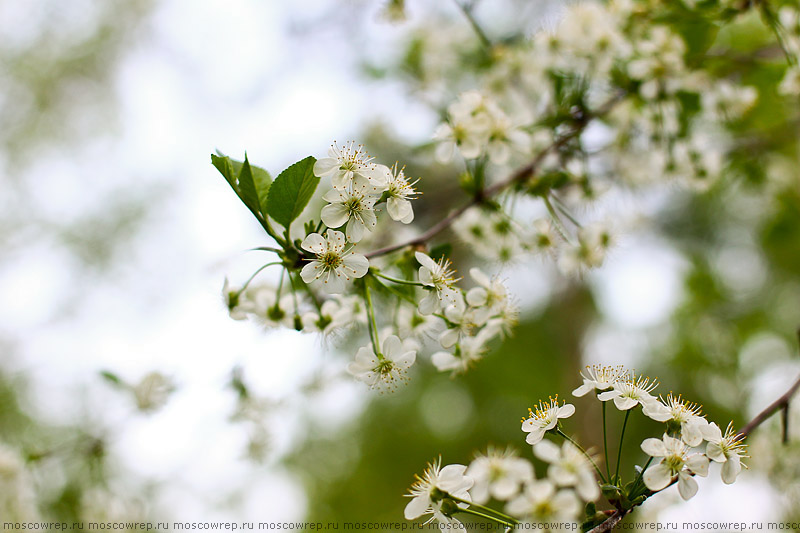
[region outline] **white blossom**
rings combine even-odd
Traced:
[[[548,469],[548,478],[560,487],[574,487],[578,495],[585,501],[593,501],[600,497],[600,489],[594,473],[594,467],[587,457],[571,442],[565,441],[560,448],[550,440],[542,440],[533,447],[534,453],[537,457],[550,465]]]
[[[741,458],[749,456],[745,455],[746,445],[742,442],[744,436],[736,432],[733,428],[732,423],[728,424],[724,437],[718,425],[714,422],[707,424],[704,428],[704,437],[708,442],[706,449],[706,454],[708,458],[716,462],[722,463],[722,469],[721,476],[724,483],[729,484],[734,483],[742,468]]]
[[[372,387],[390,390],[396,388],[397,382],[407,380],[407,370],[414,364],[416,357],[416,351],[407,349],[396,335],[389,335],[382,343],[382,352],[380,356],[375,353],[372,344],[362,347],[356,353],[355,360],[348,365],[347,371],[359,380]]]
[[[681,496],[684,500],[688,500],[696,494],[698,487],[692,475],[707,476],[709,462],[706,456],[698,453],[690,454],[689,448],[682,440],[673,438],[665,434],[662,439],[650,438],[642,442],[641,447],[644,452],[655,458],[662,458],[659,463],[651,466],[644,472],[643,479],[647,488],[653,491],[659,491],[667,487],[673,480],[674,476],[678,475],[678,489]]]
[[[503,283],[499,278],[495,277],[491,279],[478,268],[472,268],[469,273],[478,285],[467,292],[466,300],[469,305],[475,308],[479,308],[478,314],[483,315],[484,321],[490,317],[505,308],[509,297],[507,289]]]
[[[343,305],[338,299],[329,299],[321,304],[319,311],[305,313],[302,317],[303,330],[309,332],[318,332],[329,335],[338,330],[351,326],[353,322],[353,312],[351,307]]]
[[[453,286],[458,280],[454,278],[455,271],[450,268],[450,261],[442,257],[437,263],[427,255],[421,252],[415,252],[415,257],[421,266],[419,270],[419,280],[423,285],[434,288],[419,302],[418,309],[421,314],[428,315],[442,308],[455,304],[457,297],[461,294]]]
[[[599,394],[598,398],[602,401],[614,400],[613,401],[618,410],[628,410],[638,405],[656,401],[650,393],[659,384],[655,380],[651,382],[649,378],[640,376],[637,379],[632,373],[626,376],[621,377],[612,385],[612,389]]]
[[[559,420],[563,418],[567,418],[573,415],[575,411],[575,407],[570,404],[559,405],[558,398],[556,395],[555,399],[551,397],[549,402],[542,402],[541,400],[535,410],[530,408],[528,418],[522,420],[522,431],[528,433],[525,441],[529,444],[534,445],[541,441],[546,432],[556,428]]]
[[[414,218],[413,208],[411,204],[411,200],[415,199],[418,193],[413,186],[416,182],[411,182],[405,177],[403,168],[398,168],[397,162],[393,168],[387,184],[386,194],[387,198],[387,210],[390,216],[393,220],[408,224],[412,222]]]
[[[372,163],[372,158],[364,151],[362,145],[355,146],[353,141],[341,147],[335,143],[331,146],[327,158],[323,158],[316,161],[313,171],[316,176],[323,177],[330,176],[333,187],[341,191],[350,190],[367,194],[378,194],[385,189],[390,172],[387,166]]]
[[[443,348],[450,348],[463,338],[474,336],[479,328],[485,323],[488,317],[477,309],[471,307],[467,307],[461,294],[458,294],[452,306],[448,307],[444,310],[444,315],[448,322],[448,328],[440,334],[438,339]]]
[[[577,518],[582,506],[574,491],[567,489],[557,490],[555,484],[548,480],[540,480],[529,483],[525,488],[522,494],[507,504],[506,511],[510,514],[521,517],[531,521],[548,524],[558,522],[571,522]]]
[[[357,189],[353,191],[332,189],[321,198],[330,203],[321,209],[321,218],[324,224],[331,228],[338,228],[346,224],[345,234],[349,242],[358,242],[363,238],[365,230],[373,231],[377,223],[377,218],[374,210],[374,206],[379,197],[366,195]]]
[[[422,476],[416,476],[417,480],[412,486],[407,496],[412,498],[405,508],[403,516],[410,521],[426,514],[433,515],[426,523],[436,520],[445,524],[455,523],[460,524],[458,520],[442,513],[442,500],[439,493],[443,492],[466,501],[472,501],[468,490],[473,486],[474,480],[465,474],[467,466],[454,464],[441,467],[441,457],[434,462],[429,464]],[[466,507],[468,504],[458,503],[459,507]]]
[[[700,408],[697,404],[693,404],[685,401],[679,396],[675,397],[670,393],[664,402],[657,400],[643,404],[643,413],[651,419],[662,422],[669,422],[678,426],[682,440],[690,446],[698,446],[703,442],[704,427],[709,423],[700,413]]]
[[[487,326],[480,330],[476,336],[464,338],[454,346],[453,352],[441,351],[434,353],[431,357],[432,362],[439,371],[452,371],[454,374],[466,371],[475,363],[481,359],[487,350],[487,344],[496,333],[496,329]]]
[[[583,379],[583,384],[574,390],[572,394],[577,397],[581,397],[592,391],[605,391],[611,389],[618,380],[626,376],[626,372],[623,366],[610,366],[594,365],[585,367],[585,374],[581,370],[581,376]]]
[[[484,504],[491,498],[503,501],[507,501],[519,493],[521,486],[534,480],[533,466],[528,460],[518,457],[514,451],[510,449],[500,451],[490,448],[487,453],[478,455],[469,465],[466,474],[474,479],[474,485],[470,491],[474,501],[480,504]]]
[[[169,397],[175,389],[175,385],[172,379],[158,372],[149,372],[135,385],[132,388],[137,407],[141,412],[152,412],[158,410],[166,404]]]
[[[306,284],[321,278],[323,283],[323,289],[331,294],[344,292],[346,281],[350,281],[351,277],[358,278],[363,277],[369,269],[369,262],[363,255],[352,253],[352,251],[346,251],[346,243],[344,234],[339,231],[328,229],[324,238],[318,233],[309,234],[300,245],[303,249],[315,254],[316,258],[305,265],[301,271],[301,277]]]

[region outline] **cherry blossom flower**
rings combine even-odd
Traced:
[[[528,408],[529,414],[528,418],[522,420],[522,431],[529,433],[525,440],[529,444],[534,445],[541,441],[547,431],[554,429],[558,425],[558,419],[567,418],[573,415],[575,411],[574,405],[564,403],[563,405],[559,406],[557,394],[555,398],[551,397],[549,402],[542,402],[541,400],[535,410]]]
[[[366,229],[372,231],[378,222],[374,210],[374,206],[379,197],[366,195],[356,190],[351,192],[334,189],[327,192],[322,198],[330,204],[321,209],[321,218],[324,224],[331,228],[337,228],[346,224],[345,233],[348,241],[355,243],[361,240]]]
[[[662,422],[667,422],[679,429],[681,438],[690,446],[698,446],[703,442],[704,428],[709,422],[700,414],[701,410],[699,406],[683,400],[680,396],[676,397],[670,393],[664,403],[658,400],[643,404],[643,413],[651,419]]]
[[[416,182],[411,182],[405,177],[403,168],[398,169],[397,162],[393,168],[387,184],[386,194],[387,196],[387,210],[390,216],[393,220],[408,224],[412,222],[414,218],[414,212],[410,200],[414,200],[418,193],[413,186]]]
[[[706,454],[712,461],[723,463],[722,468],[721,476],[724,483],[729,484],[734,483],[742,468],[741,458],[749,456],[744,454],[747,446],[742,442],[744,436],[734,431],[732,423],[729,424],[723,437],[721,430],[717,424],[712,422],[706,425],[704,429],[704,437],[708,442],[706,449]]]
[[[522,494],[510,502],[506,508],[507,512],[515,516],[519,516],[531,521],[541,523],[570,522],[576,519],[581,509],[581,503],[574,491],[568,489],[556,490],[555,484],[547,479],[529,483],[525,488]]]
[[[323,289],[331,294],[344,292],[346,282],[352,278],[360,278],[367,274],[369,267],[369,261],[362,255],[353,253],[345,250],[346,243],[344,234],[339,231],[328,229],[324,238],[318,233],[309,234],[301,244],[302,248],[316,255],[316,259],[310,261],[301,271],[301,277],[306,284],[321,278],[323,283]]]
[[[583,379],[583,384],[574,390],[572,394],[577,397],[581,397],[592,391],[605,391],[612,388],[615,383],[621,378],[625,376],[626,372],[623,366],[608,366],[594,365],[585,367],[586,375],[582,370],[581,375]]]
[[[613,400],[616,407],[620,410],[628,410],[638,405],[657,401],[650,393],[659,384],[655,380],[651,382],[648,378],[639,376],[638,380],[632,373],[630,375],[622,376],[612,385],[612,389],[599,394],[598,397],[601,401]]]
[[[491,497],[503,501],[507,501],[518,494],[521,486],[534,480],[533,466],[528,460],[518,457],[512,449],[501,451],[491,448],[486,453],[478,455],[469,465],[466,474],[474,479],[474,485],[470,491],[474,501],[480,504],[486,503]]]
[[[437,263],[427,255],[421,252],[416,252],[415,257],[421,266],[419,270],[419,281],[425,285],[434,288],[419,302],[418,309],[421,314],[428,315],[444,307],[455,304],[459,291],[452,286],[458,281],[454,276],[455,271],[450,269],[450,261],[442,257]]]
[[[313,171],[316,176],[321,177],[330,176],[334,189],[358,191],[367,194],[378,194],[384,190],[390,173],[389,169],[384,165],[374,164],[361,145],[356,146],[351,142],[339,148],[335,142],[329,149],[329,157],[320,159],[315,163]]]
[[[594,473],[594,467],[585,455],[571,442],[565,441],[561,447],[548,440],[543,440],[534,446],[534,454],[540,459],[550,464],[547,477],[559,486],[566,487],[574,487],[578,495],[585,501],[593,501],[600,497],[600,489]]]
[[[360,348],[356,353],[355,360],[347,366],[347,371],[359,380],[374,388],[393,390],[398,382],[407,380],[407,370],[414,364],[416,357],[416,351],[407,349],[396,335],[389,335],[383,342],[381,356],[375,354],[372,344]]]
[[[447,515],[443,512],[442,505],[443,501],[441,492],[466,501],[472,501],[468,490],[474,485],[474,480],[465,474],[467,467],[459,464],[452,464],[441,468],[441,457],[434,462],[429,464],[421,476],[416,476],[417,480],[412,486],[407,496],[412,498],[405,508],[403,516],[410,521],[426,514],[433,515],[426,523],[436,520],[446,524],[456,523],[461,524],[458,520]],[[458,503],[459,507],[465,508],[468,504]]]
[[[674,476],[678,475],[678,489],[681,496],[684,500],[688,500],[696,494],[698,486],[692,475],[707,476],[709,461],[707,456],[697,453],[689,455],[689,448],[682,440],[673,438],[665,434],[661,439],[649,438],[642,442],[641,447],[644,452],[653,457],[662,459],[658,464],[651,466],[644,472],[643,479],[647,488],[653,491],[658,491],[667,487],[673,480]]]

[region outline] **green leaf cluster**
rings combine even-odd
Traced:
[[[287,234],[291,223],[299,217],[312,197],[321,179],[314,175],[313,169],[316,160],[313,156],[309,156],[295,163],[283,171],[273,180],[265,169],[250,164],[246,154],[244,161],[238,161],[218,152],[211,155],[212,164],[222,175],[239,198],[271,236],[282,242],[270,225],[269,218],[284,226]]]

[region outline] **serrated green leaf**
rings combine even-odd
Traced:
[[[245,153],[245,159],[241,167],[241,170],[238,176],[238,182],[240,193],[240,197],[247,207],[257,216],[262,214],[261,207],[259,203],[258,194],[256,190],[251,167]]]
[[[316,160],[312,155],[285,169],[274,181],[269,189],[267,201],[267,209],[269,216],[286,228],[300,215],[312,196],[318,185],[320,180],[312,171]]]
[[[244,162],[232,159],[218,151],[216,155],[212,154],[212,163],[223,176],[240,199],[260,221],[266,219],[266,208],[268,193],[272,180],[268,172],[264,169],[250,164],[246,154]]]

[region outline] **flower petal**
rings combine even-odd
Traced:
[[[307,235],[301,244],[301,247],[305,250],[309,251],[318,255],[325,253],[326,249],[326,243],[324,238],[320,234],[316,233],[312,233]]]
[[[669,485],[671,481],[671,471],[667,466],[660,462],[659,464],[652,466],[645,471],[643,479],[648,489],[655,491],[661,490]]]
[[[360,278],[364,276],[369,269],[369,262],[367,258],[360,254],[351,253],[343,258],[343,266],[348,276],[352,276],[356,278]]]

